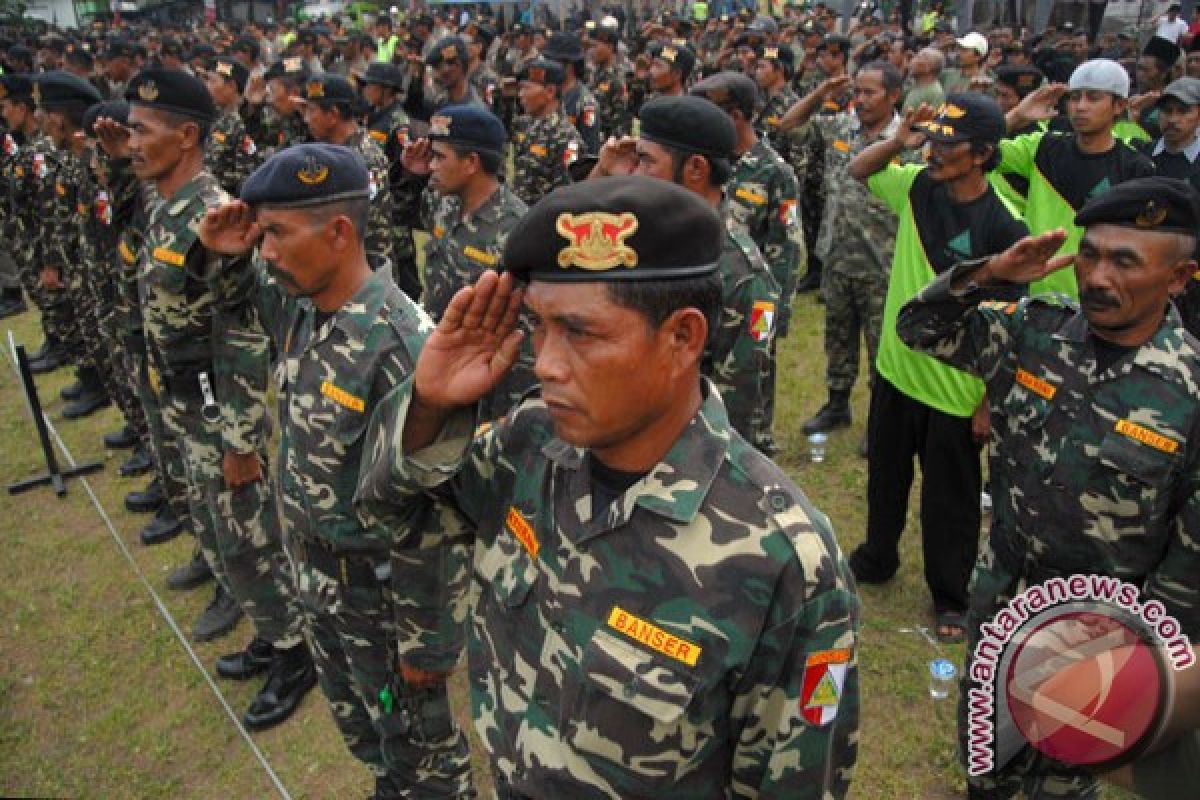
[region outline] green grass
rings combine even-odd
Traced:
[[[120,553],[78,480],[60,500],[47,488],[14,497],[0,492],[0,609],[0,796],[259,798],[271,796],[273,788]],[[859,655],[863,690],[859,760],[851,796],[859,798],[937,798],[963,796],[965,775],[955,762],[953,699],[935,702],[928,696],[926,665],[933,652],[922,637],[898,629],[932,624],[928,593],[923,581],[918,532],[912,517],[902,544],[903,565],[896,579],[882,587],[861,587],[864,609]],[[825,464],[809,465],[800,425],[824,402],[823,307],[809,294],[797,299],[791,337],[781,344],[776,422],[782,466],[833,521],[846,553],[864,538],[866,463],[855,454],[866,418],[866,391],[862,381],[853,394],[855,425],[832,435]],[[188,536],[152,549],[137,544],[137,532],[150,518],[124,512],[123,494],[145,484],[145,479],[120,479],[116,471],[124,453],[105,453],[100,437],[120,424],[114,408],[80,421],[62,421],[58,391],[72,376],[65,370],[38,379],[41,398],[77,460],[104,459],[107,469],[88,480],[145,574],[186,633],[209,598],[210,588],[182,594],[164,591],[165,573],[191,556]],[[350,756],[334,728],[324,698],[314,691],[291,721],[254,739],[294,797],[337,798],[366,796],[372,783],[366,770]],[[8,362],[0,362],[0,476],[6,484],[42,469],[35,435]],[[233,635],[195,649],[209,669],[217,656],[243,646],[251,634],[244,622]],[[41,344],[36,317],[31,312],[0,324],[0,335],[10,327],[30,350]],[[219,682],[234,711],[242,713],[260,683]],[[462,710],[463,686],[459,675],[454,694]],[[962,646],[947,648],[951,658],[961,662]]]

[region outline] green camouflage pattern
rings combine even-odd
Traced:
[[[37,208],[42,209],[37,223],[32,266],[35,274],[46,268],[56,268],[65,287],[57,290],[42,286],[46,305],[42,310],[44,328],[48,336],[65,343],[75,363],[84,366],[80,321],[84,317],[76,311],[87,307],[83,292],[82,216],[78,210],[86,201],[86,186],[89,181],[88,164],[81,155],[57,149],[45,154],[48,173],[42,183]]]
[[[856,757],[858,713],[856,647],[859,603],[829,522],[774,464],[750,447],[729,425],[716,387],[705,381],[703,405],[660,463],[607,509],[593,509],[588,453],[558,440],[542,400],[529,399],[500,423],[475,431],[476,416],[465,410],[449,422],[437,444],[409,455],[400,447],[412,382],[385,398],[372,420],[358,498],[362,507],[383,514],[427,490],[453,501],[476,529],[474,560],[475,592],[468,645],[473,719],[491,760],[500,793],[543,798],[838,798],[846,795]],[[813,708],[818,674],[828,689],[824,708]],[[839,661],[837,671],[817,665]]]
[[[804,235],[807,253],[815,249],[826,200],[825,171],[825,142],[820,129],[811,119],[791,131],[782,132],[779,127],[783,116],[800,98],[786,85],[781,91],[767,97],[755,123],[757,128],[767,136],[772,146],[793,169],[799,188],[801,227]]]
[[[584,144],[584,150],[580,155],[597,155],[602,142],[598,111],[599,105],[596,97],[590,88],[581,82],[577,83],[563,93],[562,110],[568,121],[578,132]]]
[[[387,157],[366,128],[359,127],[344,142],[338,143],[361,155],[369,171],[371,192],[365,237],[365,246],[369,263],[373,269],[379,269],[386,263],[390,265],[393,257],[393,244],[395,236],[393,228],[394,211],[389,173],[390,165]]]
[[[382,150],[388,161],[388,183],[392,204],[392,217],[390,222],[392,233],[392,264],[395,283],[412,299],[419,300],[421,293],[413,231],[419,218],[421,193],[424,183],[405,171],[401,163],[404,148],[412,142],[411,121],[399,100],[387,107],[373,111],[367,119],[367,133]]]
[[[205,149],[205,167],[216,179],[221,188],[231,195],[238,196],[243,181],[260,165],[258,146],[248,133],[241,117],[236,110],[224,110],[213,123]]]
[[[601,144],[610,136],[621,136],[629,133],[630,125],[626,84],[623,73],[615,64],[595,69],[592,74],[590,85],[597,101],[598,123]]]
[[[567,120],[560,109],[543,117],[535,118],[525,115],[518,117],[510,130],[514,145],[512,189],[522,201],[531,206],[552,190],[572,182],[567,167],[586,152],[586,146],[578,132]]]

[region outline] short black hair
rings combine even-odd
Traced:
[[[355,197],[341,200],[336,202],[314,206],[304,209],[310,221],[316,224],[321,224],[336,216],[345,216],[349,218],[355,229],[359,242],[364,242],[368,224],[370,201],[369,197]]]
[[[157,108],[151,108],[149,109],[160,115],[170,127],[177,128],[188,123],[192,123],[198,126],[198,143],[202,145],[206,143],[212,126],[212,122],[207,120],[203,120],[193,116],[167,111]]]
[[[712,340],[722,305],[723,285],[719,270],[705,276],[684,280],[619,281],[606,282],[609,298],[616,304],[640,313],[654,329],[659,328],[673,312],[686,308],[696,308],[704,315],[708,330],[708,341]]]
[[[874,60],[859,68],[858,72],[876,71],[881,73],[885,91],[890,92],[902,89],[904,78],[902,74],[894,65],[889,62],[880,60]]]
[[[681,185],[682,171],[685,162],[691,155],[697,155],[705,159],[710,164],[709,184],[713,187],[723,187],[732,174],[732,165],[729,159],[700,154],[687,150],[674,148],[667,145],[661,145],[670,153],[672,161],[672,181]]]
[[[479,157],[481,167],[487,175],[497,175],[502,165],[502,154],[490,151],[476,149],[466,145],[446,143],[458,158],[464,158],[472,153]]]

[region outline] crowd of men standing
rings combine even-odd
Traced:
[[[318,682],[350,750],[375,773],[375,797],[472,795],[466,740],[450,719],[444,678],[468,646],[475,717],[504,797],[557,796],[588,786],[612,796],[844,795],[856,759],[858,606],[853,582],[884,583],[896,573],[916,460],[923,472],[919,519],[938,638],[971,640],[983,613],[1021,582],[1060,570],[1012,497],[996,497],[998,529],[975,572],[1011,581],[985,598],[969,594],[986,495],[980,451],[1006,429],[1016,442],[991,467],[993,489],[1010,493],[1027,438],[1012,392],[1049,403],[1056,389],[1026,363],[998,385],[998,356],[943,339],[950,276],[973,274],[999,308],[1051,290],[1098,313],[1122,299],[1087,271],[1036,272],[1029,258],[1108,252],[1086,225],[1126,225],[1193,238],[1200,177],[1200,38],[1175,25],[1091,38],[1070,26],[1022,37],[1004,28],[958,36],[941,20],[914,34],[870,10],[846,26],[822,3],[773,16],[660,15],[643,23],[586,15],[551,30],[478,13],[383,15],[362,31],[337,18],[304,25],[219,25],[203,31],[98,26],[3,39],[0,318],[37,307],[45,340],[30,363],[35,374],[74,366],[78,381],[62,391],[67,419],[116,404],[125,424],[103,442],[132,451],[120,474],[153,476],[125,505],[155,515],[139,536],[149,547],[190,532],[195,556],[166,579],[172,590],[216,585],[193,636],[213,640],[250,617],[255,637],[215,666],[229,680],[267,676],[243,721],[257,731],[283,722]],[[798,291],[824,302],[827,401],[802,427],[808,435],[851,425],[850,393],[863,371],[869,384],[867,540],[844,560],[828,522],[775,466],[776,353]],[[670,438],[618,426],[614,435],[663,445],[650,463],[583,433],[564,375],[596,370],[629,342],[560,286],[607,282],[614,315],[636,308],[686,354],[677,376],[700,392],[646,389],[646,408],[690,409],[705,426]],[[1103,452],[1134,475],[1105,488],[1118,504],[1134,478],[1164,493],[1152,524],[1169,530],[1195,503],[1172,500],[1199,476],[1186,436],[1195,406],[1160,388],[1151,397],[1172,404],[1171,431],[1132,437],[1180,460],[1160,464],[1105,443]],[[1174,339],[1155,342],[1192,381],[1200,308],[1190,270],[1158,312]],[[630,500],[639,493],[693,537],[733,524],[760,548],[679,545]],[[1197,585],[1165,532],[1163,601],[1194,629]],[[1091,371],[1117,370],[1142,345],[1117,326],[1099,331]],[[656,540],[643,551],[588,549],[587,542],[628,524]],[[1118,541],[1105,568],[1138,581],[1160,568],[1141,551],[1127,564]],[[622,420],[642,413],[599,382],[588,397]],[[1082,778],[1027,761],[1025,768],[1078,790]],[[772,597],[740,598],[705,581],[759,587]],[[1090,505],[1085,539],[1103,537],[1105,509]],[[624,746],[656,758],[615,763],[604,751]],[[469,382],[480,353],[504,368]],[[972,785],[997,797],[1024,776]],[[687,311],[713,302],[700,336]],[[578,704],[570,718],[548,704],[554,694]],[[510,273],[529,281],[523,309]],[[792,701],[784,712],[764,699],[775,691]],[[695,499],[673,483],[714,487]],[[657,576],[639,558],[672,564]],[[601,564],[602,589],[582,575]],[[528,405],[539,383],[547,407]]]

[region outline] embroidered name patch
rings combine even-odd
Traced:
[[[349,409],[360,413],[365,410],[365,403],[362,399],[347,392],[328,381],[324,381],[321,386],[321,393],[337,404]]]
[[[118,245],[118,251],[122,258],[127,264],[132,264],[137,260],[135,255],[124,240],[121,240]]]
[[[611,628],[660,653],[689,666],[695,666],[703,649],[696,644],[678,637],[655,625],[622,609],[615,605],[610,612],[607,623]]]
[[[468,257],[483,264],[490,266],[494,266],[498,261],[498,257],[472,246],[468,245],[463,250],[464,254]]]
[[[735,192],[735,197],[757,205],[761,205],[766,204],[768,198],[764,195],[742,187],[739,187]]]
[[[153,257],[158,260],[167,264],[178,267],[182,267],[185,262],[185,255],[177,252],[165,247],[160,246],[155,248],[152,252]]]
[[[1162,435],[1129,420],[1124,419],[1116,421],[1115,431],[1153,448],[1169,454],[1174,454],[1179,449],[1179,442]]]
[[[1047,400],[1052,400],[1056,393],[1057,388],[1048,382],[1019,367],[1015,376],[1016,381],[1022,386]]]
[[[510,506],[506,516],[506,526],[512,534],[524,547],[531,556],[536,558],[540,549],[540,544],[532,527],[515,507]]]

